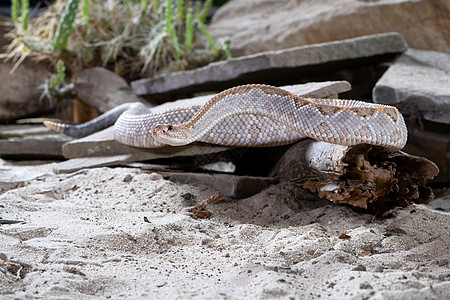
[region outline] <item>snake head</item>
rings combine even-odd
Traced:
[[[173,146],[178,146],[185,145],[193,141],[188,140],[190,135],[188,129],[180,125],[157,125],[152,128],[152,136],[159,142]]]

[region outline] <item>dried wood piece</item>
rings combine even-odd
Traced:
[[[205,208],[207,204],[211,204],[215,202],[224,196],[223,194],[217,191],[213,194],[213,195],[203,200],[197,204],[193,207],[189,209],[189,212],[193,213],[194,216],[198,218],[210,218],[211,216],[211,212],[207,211]]]
[[[376,211],[383,211],[395,205],[407,206],[412,203],[427,203],[433,199],[433,191],[425,184],[438,174],[439,170],[434,163],[424,158],[410,155],[400,151],[396,152],[387,152],[382,148],[368,145],[342,146],[307,139],[300,142],[291,147],[280,160],[275,173],[283,180],[288,180],[319,195],[336,203],[344,203],[363,208],[369,208]]]

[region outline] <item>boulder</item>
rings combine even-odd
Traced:
[[[13,73],[12,71],[16,65],[12,60],[4,61],[0,64],[0,88],[1,92],[0,101],[0,123],[10,123],[17,119],[49,113],[52,109],[51,103],[47,101],[39,101],[44,90],[40,87],[50,77],[51,69],[47,64],[34,62],[26,58]],[[4,35],[11,30],[8,26],[11,22],[11,18],[0,14],[0,45],[1,53],[11,41]]]
[[[232,55],[237,56],[246,55],[264,51],[288,48],[303,45],[350,38],[370,34],[395,31],[403,35],[410,46],[416,48],[440,51],[450,53],[449,39],[450,35],[450,2],[446,0],[423,1],[409,0],[396,1],[390,0],[367,1],[343,0],[338,2],[331,0],[306,1],[292,0],[277,1],[269,0],[232,0],[220,8],[214,16],[209,29],[215,39],[226,37],[230,38]]]
[[[71,138],[56,133],[40,125],[9,125],[7,126],[0,126],[0,157],[4,158],[20,160],[39,159],[63,159],[62,148],[61,150],[63,144],[71,140]]]
[[[426,157],[434,162],[439,168],[439,175],[432,181],[442,183],[450,183],[450,129],[446,133],[427,130],[420,126],[412,122],[408,122],[408,142],[403,151],[418,156]]]
[[[35,63],[26,59],[14,72],[11,72],[15,64],[11,62],[4,62],[0,64],[0,88],[1,92],[0,99],[0,123],[9,123],[17,119],[41,115],[50,112],[53,108],[51,104],[46,100],[41,101],[40,98],[44,90],[40,88],[51,75],[50,68],[45,63]]]
[[[240,198],[246,198],[258,193],[262,190],[270,185],[278,182],[277,179],[270,177],[242,176],[227,174],[212,174],[188,172],[157,172],[172,181],[185,184],[200,184],[208,186],[222,193],[225,197],[242,199]]]
[[[255,83],[262,83],[274,85],[285,85],[291,83],[334,80],[340,80],[344,78],[351,81],[353,87],[355,87],[354,82],[360,80],[362,76],[365,82],[370,82],[373,77],[378,78],[368,67],[395,57],[406,50],[407,46],[403,38],[398,33],[385,33],[338,41],[265,52],[213,63],[198,69],[178,72],[163,76],[132,81],[131,85],[136,94],[140,95],[163,94],[190,94],[199,92],[223,90],[240,84]],[[341,73],[346,69],[352,69],[351,75],[345,76]],[[364,74],[357,74],[358,68],[364,68]],[[333,72],[342,72],[337,75]],[[363,77],[369,74],[369,78]]]
[[[410,116],[420,114],[420,117],[428,121],[450,124],[450,54],[443,53],[432,51],[409,49],[386,71],[377,83],[373,91],[373,102],[385,104],[394,105],[400,109],[402,113]]]
[[[373,91],[374,102],[397,106],[405,117],[409,132],[408,143],[404,150],[411,154],[428,158],[438,165],[440,172],[434,181],[441,182],[450,182],[450,55],[445,53],[413,49],[409,49],[386,71],[377,83]]]
[[[82,71],[77,78],[75,84],[75,91],[78,97],[91,106],[95,107],[100,113],[103,113],[126,102],[141,102],[145,103],[145,100],[135,95],[128,84],[127,81],[115,73],[107,69],[100,67],[93,67]]]

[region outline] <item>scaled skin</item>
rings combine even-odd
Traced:
[[[370,144],[385,147],[391,150],[399,150],[403,148],[407,139],[407,130],[402,116],[395,107],[352,100],[302,98],[278,88],[264,85],[246,85],[230,89],[218,94],[201,107],[193,117],[183,124],[156,125],[152,130],[153,137],[160,142],[174,146],[184,145],[199,140],[221,122],[227,124],[229,130],[233,130],[243,137],[245,143],[256,145],[261,144],[270,145],[271,140],[275,141],[283,134],[275,132],[274,136],[247,134],[245,128],[238,128],[233,121],[238,116],[250,115],[256,118],[271,119],[271,126],[282,125],[305,136],[331,143],[348,146],[360,144]],[[217,140],[224,144],[218,136]]]

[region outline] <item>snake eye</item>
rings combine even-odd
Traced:
[[[168,130],[172,130],[173,128],[172,124],[171,126],[170,124],[167,128]]]

